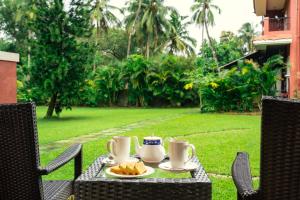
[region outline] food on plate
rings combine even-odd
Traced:
[[[146,172],[146,170],[145,166],[143,162],[139,162],[135,164],[135,173],[138,174],[142,174]]]
[[[139,175],[144,174],[147,170],[143,162],[126,162],[128,163],[123,163],[113,167],[111,167],[110,171],[117,174],[126,175]]]

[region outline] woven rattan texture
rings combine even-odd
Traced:
[[[261,176],[260,193],[262,199],[267,200],[295,200],[300,199],[300,101],[266,98],[263,102],[262,129],[261,156]]]
[[[39,155],[37,141],[38,141],[37,134],[37,130],[35,118],[35,106],[32,104],[19,104],[15,105],[0,105],[0,175],[1,179],[0,184],[0,200],[18,200],[31,199],[29,200],[41,199],[43,190],[40,177],[38,172],[39,160]]]
[[[45,199],[50,200],[67,200],[68,198],[71,194],[73,185],[72,181],[46,181],[44,182],[43,183],[44,191],[44,195]]]
[[[199,163],[200,167],[196,171],[191,174],[193,178],[187,179],[171,179],[159,178],[137,179],[121,179],[99,178],[95,176],[101,171],[102,161],[105,157],[102,156],[97,159],[75,182],[75,194],[76,200],[96,200],[101,199],[105,200],[114,199],[132,200],[139,199],[162,199],[160,200],[169,199],[186,199],[211,200],[211,183],[206,174],[203,168],[196,157],[193,161]]]
[[[81,162],[82,160],[81,145],[77,144],[72,146],[59,156],[47,166],[44,168],[39,167],[39,158],[38,141],[35,106],[33,103],[26,103],[22,104],[14,104],[0,105],[0,188],[0,200],[66,200],[73,192],[73,181],[49,181],[42,183],[41,175],[49,173],[61,167],[75,157],[75,178],[78,177],[81,172]]]
[[[261,128],[261,156],[260,179],[260,186],[258,191],[254,191],[252,187],[250,174],[246,171],[249,167],[249,161],[246,153],[239,153],[233,164],[233,178],[238,190],[238,200],[300,200],[300,100],[295,100],[283,99],[279,98],[265,97],[262,104],[263,106]]]

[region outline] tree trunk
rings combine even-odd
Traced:
[[[95,74],[96,70],[96,54],[98,53],[95,53],[93,63],[93,71]],[[97,51],[96,50],[96,52],[97,52]]]
[[[132,36],[135,30],[135,27],[137,19],[141,9],[142,0],[139,1],[138,9],[136,13],[134,21],[131,29],[129,33],[128,43],[127,50],[127,57],[130,55],[131,45]]]
[[[27,60],[28,58],[27,63],[28,61],[27,66],[28,64],[28,69],[30,69],[31,65],[31,48],[32,47],[28,46],[28,55],[26,56],[28,56]]]
[[[253,52],[253,45],[252,40],[251,38],[248,42],[249,53],[252,52]]]
[[[202,36],[201,41],[202,39],[201,44],[201,50],[202,50],[204,42],[204,34],[205,28],[203,24],[202,25]],[[206,57],[205,54],[201,54],[205,57],[204,58]],[[202,53],[203,53],[203,52],[202,51]]]
[[[146,50],[146,58],[148,59],[150,56],[150,35],[147,36]]]
[[[31,70],[31,46],[28,46],[27,60],[27,64],[28,70]],[[26,81],[29,81],[30,79],[30,73],[27,73],[26,77]]]
[[[203,46],[204,40],[204,26],[202,26],[202,41],[201,46]]]
[[[47,111],[45,118],[50,118],[54,115],[53,114],[55,107],[57,99],[58,94],[56,93],[52,95]]]
[[[96,60],[97,56],[98,44],[98,34],[96,34],[95,42],[96,50],[94,54],[93,65],[93,72],[97,71],[96,70]]]
[[[31,48],[30,43],[32,36],[31,38],[32,33],[29,29],[28,34],[28,42],[27,46],[28,44],[27,61],[27,66],[28,70],[31,70]],[[26,81],[29,81],[30,80],[30,76],[28,73],[26,76]]]
[[[131,43],[132,33],[130,32],[128,37],[128,41],[127,52],[127,57],[129,57],[131,48]]]
[[[214,59],[217,66],[218,73],[220,73],[220,70],[218,61],[217,57],[216,52],[213,46],[211,37],[210,37],[208,29],[207,23],[205,20],[205,24],[204,22],[205,26],[206,32],[209,42],[210,45],[209,45],[211,49],[213,55],[213,59]]]
[[[138,99],[139,99],[139,105],[142,107],[144,107],[144,98],[141,94]]]
[[[154,45],[154,49],[156,49],[158,45],[158,34],[156,29],[155,31],[155,36]]]

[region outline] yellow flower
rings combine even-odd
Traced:
[[[24,85],[21,81],[17,80],[17,88],[21,89],[22,87],[23,89]]]
[[[93,87],[94,88],[96,86],[94,81],[92,80],[86,80],[87,85]]]
[[[252,62],[253,61],[247,59],[243,62],[245,62],[245,64],[251,64]]]
[[[219,85],[217,83],[213,82],[210,83],[210,84],[213,89],[215,89],[219,87]]]
[[[259,67],[257,63],[252,59],[247,59],[243,62],[248,65],[252,65],[254,68],[258,68]]]
[[[249,71],[245,66],[242,70],[242,74],[244,75],[248,73]]]
[[[193,88],[193,83],[188,83],[190,84],[186,84],[184,87],[185,90],[189,90]]]

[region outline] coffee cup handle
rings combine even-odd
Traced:
[[[113,157],[115,158],[116,156],[115,149],[116,141],[114,141],[113,139],[107,142],[107,149],[108,151],[112,156]]]
[[[196,155],[195,150],[195,146],[192,144],[188,144],[187,147],[190,147],[192,150],[192,154],[189,158],[185,163],[185,164],[192,160],[195,155]]]

